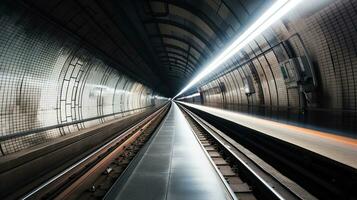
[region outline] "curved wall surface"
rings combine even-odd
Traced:
[[[205,104],[234,104],[286,108],[321,108],[352,111],[357,111],[357,92],[356,88],[357,74],[356,64],[357,60],[357,2],[350,0],[340,0],[338,1],[330,1],[328,5],[306,12],[309,8],[302,6],[291,12],[288,16],[263,33],[247,46],[233,59],[228,63],[224,72],[217,74],[212,78],[203,82],[199,89],[203,97]],[[317,85],[311,93],[302,94],[297,87],[287,87],[279,64],[293,57],[306,57],[310,58],[316,75]],[[249,78],[254,86],[254,93],[246,95],[244,86]],[[224,85],[224,90],[220,85]]]
[[[324,127],[342,128],[352,132],[357,131],[355,123],[357,119],[357,92],[356,88],[357,78],[357,1],[349,0],[343,0],[333,1],[327,0],[304,3],[288,14],[259,36],[225,64],[223,71],[218,72],[202,81],[197,89],[202,98],[190,99],[184,101],[199,102],[211,106],[222,107],[275,118],[275,113],[279,113],[277,118],[296,118],[299,122],[308,123]],[[305,91],[301,86],[292,87],[288,84],[281,69],[281,64],[293,58],[309,58],[315,77],[316,85]],[[250,93],[246,91],[247,82],[251,83]]]
[[[75,39],[49,22],[33,15],[30,11],[0,3],[0,10],[0,109],[0,135],[1,155],[8,154],[79,130],[88,127],[113,119],[141,112],[154,105],[156,100],[151,89],[129,78],[115,69],[100,58],[91,53],[79,40]],[[44,128],[74,122],[80,120],[84,122],[31,134],[27,132]]]

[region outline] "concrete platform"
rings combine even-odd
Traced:
[[[301,147],[321,155],[357,169],[357,139],[342,136],[331,133],[286,124],[251,116],[246,114],[224,110],[216,108],[205,106],[182,102],[179,102],[185,105],[211,114],[218,117],[234,122],[238,124],[255,130],[268,135]]]
[[[157,200],[164,199],[183,199],[188,200],[193,199],[197,200],[200,199],[204,200],[231,199],[230,195],[224,184],[205,154],[199,143],[195,137],[188,123],[179,109],[174,102],[166,118],[162,123],[161,126],[149,142],[132,163],[126,172],[116,182],[104,199],[146,200],[153,199]]]

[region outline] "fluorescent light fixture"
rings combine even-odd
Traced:
[[[194,93],[194,94],[183,97],[177,99],[180,100],[190,98],[200,96],[200,93]]]
[[[276,0],[270,8],[261,16],[240,36],[234,41],[221,53],[210,63],[193,79],[172,99],[174,99],[189,89],[193,86],[199,81],[221,65],[229,59],[250,42],[253,40],[270,26],[303,0]]]

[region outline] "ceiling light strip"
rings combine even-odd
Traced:
[[[210,63],[193,79],[173,98],[175,98],[182,94],[193,86],[204,77],[220,66],[234,55],[240,50],[253,40],[275,22],[292,9],[299,3],[303,0],[278,0],[261,16],[241,35],[235,40],[222,52]]]

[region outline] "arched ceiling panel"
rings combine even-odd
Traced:
[[[160,32],[163,34],[169,34],[180,37],[184,38],[188,38],[196,43],[201,47],[199,48],[207,48],[214,53],[215,49],[215,45],[209,42],[211,40],[210,39],[199,33],[190,28],[186,27],[183,25],[173,22],[162,20],[158,21],[157,21],[159,26]]]
[[[167,51],[158,51],[159,55],[160,56],[164,55],[172,57],[176,57],[180,59],[186,63],[186,62],[194,66],[196,66],[200,63],[198,63],[192,59],[190,57],[187,53],[183,54],[181,52],[177,52],[169,50],[165,50]]]
[[[97,52],[103,54],[122,71],[129,74],[134,78],[153,88],[161,88],[161,92],[165,95],[173,95],[189,81],[193,76],[199,70],[230,41],[246,27],[254,17],[261,13],[260,9],[269,4],[273,0],[119,0],[108,0],[104,1],[94,0],[58,0],[54,1],[42,0],[23,0],[28,6],[72,33]],[[165,90],[161,85],[168,86]]]

